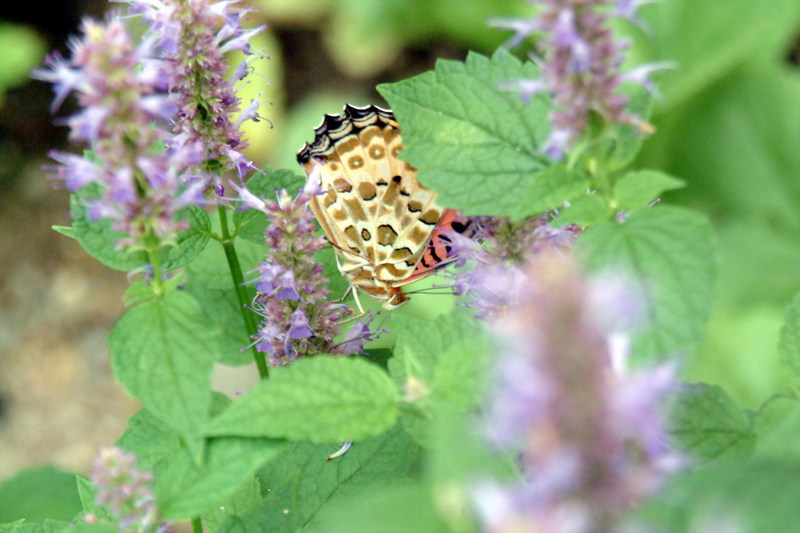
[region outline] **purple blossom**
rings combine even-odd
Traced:
[[[163,241],[173,239],[176,233],[187,226],[178,212],[187,205],[204,203],[203,198],[188,190],[184,181],[187,158],[179,147],[159,151],[159,146],[169,142],[171,136],[164,126],[174,107],[166,94],[160,93],[153,75],[138,66],[148,64],[153,58],[147,55],[153,49],[147,45],[135,46],[123,22],[117,19],[102,23],[86,19],[82,25],[82,38],[71,40],[70,47],[72,55],[69,60],[56,55],[46,59],[46,68],[34,70],[33,77],[53,83],[56,96],[54,104],[59,105],[70,91],[74,93],[82,109],[67,120],[73,140],[86,143],[93,149],[91,158],[60,152],[50,154],[61,165],[50,169],[52,177],[74,191],[92,183],[100,186],[100,197],[85,199],[87,211],[93,219],[108,218],[113,221],[112,227],[129,235],[118,246],[141,245],[150,234]]]
[[[259,120],[258,110],[259,100],[253,101],[237,119],[233,118],[240,112],[240,100],[236,94],[233,84],[244,78],[248,72],[246,60],[230,80],[226,79],[228,65],[224,57],[227,52],[237,50],[247,55],[253,55],[249,42],[252,37],[265,31],[264,25],[251,29],[243,29],[240,24],[249,10],[235,7],[239,0],[198,0],[189,2],[173,0],[128,0],[132,12],[139,14],[149,26],[144,36],[158,43],[163,53],[160,58],[167,85],[177,108],[175,145],[202,145],[207,152],[206,158],[220,163],[224,169],[235,170],[240,179],[255,166],[241,151],[247,146],[239,127],[244,120]],[[198,170],[197,175],[206,176],[217,191],[222,191],[221,180],[216,176]]]
[[[137,469],[135,456],[117,447],[106,447],[101,450],[93,465],[91,480],[97,487],[96,503],[107,511],[111,519],[110,524],[116,526],[117,531],[131,533],[161,533],[169,531],[169,524],[160,521],[158,511],[150,484],[152,477],[150,473]],[[84,517],[88,523],[110,523],[94,515]]]
[[[507,219],[485,217],[481,222],[482,227],[478,236],[465,236],[454,232],[449,235],[455,255],[459,258],[458,265],[464,267],[444,274],[452,279],[456,295],[463,295],[463,304],[475,308],[477,318],[489,318],[503,313],[507,309],[515,306],[519,296],[518,286],[526,279],[521,265],[536,255],[549,250],[568,250],[581,228],[571,225],[560,229],[551,225],[547,216],[538,216],[512,222]]]
[[[585,280],[568,254],[550,249],[524,262],[516,303],[491,321],[501,343],[495,385],[485,415],[485,432],[491,443],[504,449],[518,450],[524,482],[506,483],[484,479],[477,482],[471,497],[486,532],[549,531],[580,533],[617,531],[625,512],[658,489],[667,476],[683,464],[680,457],[670,451],[662,413],[665,397],[676,389],[675,365],[667,364],[637,371],[615,371],[612,366],[605,318],[597,315],[607,313],[592,301],[595,282]],[[618,305],[613,303],[615,287],[608,289],[602,301],[626,315],[633,292],[617,284]],[[630,324],[611,320],[611,325]]]
[[[489,23],[515,32],[507,45],[518,46],[529,36],[536,34],[541,36],[538,46],[541,56],[541,80],[519,80],[503,84],[504,88],[518,90],[527,102],[535,94],[546,92],[552,94],[556,108],[550,116],[553,127],[545,152],[553,158],[560,159],[567,150],[571,148],[586,129],[592,114],[597,114],[608,123],[634,124],[644,131],[650,130],[649,125],[627,111],[628,99],[617,91],[622,81],[634,81],[649,87],[649,75],[654,69],[641,70],[636,76],[625,77],[620,70],[628,43],[615,38],[608,24],[610,16],[618,16],[635,21],[635,11],[642,3],[634,0],[527,0],[543,7],[533,20],[495,19]]]
[[[270,364],[275,366],[289,364],[294,359],[323,353],[345,355],[363,352],[364,343],[374,339],[382,331],[371,331],[368,326],[373,317],[369,315],[355,321],[349,331],[337,342],[337,338],[341,333],[341,323],[351,311],[347,306],[328,301],[327,280],[323,273],[323,265],[314,259],[314,254],[326,244],[325,237],[317,236],[312,214],[308,208],[308,201],[319,192],[318,185],[311,179],[294,200],[284,191],[278,191],[278,201],[263,200],[244,188],[239,189],[243,206],[266,213],[270,222],[265,234],[268,255],[258,268],[259,275],[255,282],[258,293],[252,308],[263,318],[256,344],[257,350],[270,354]]]

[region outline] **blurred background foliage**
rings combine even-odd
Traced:
[[[658,99],[651,121],[658,131],[646,142],[634,167],[662,169],[689,182],[685,189],[665,194],[663,201],[692,207],[711,217],[719,239],[706,244],[719,252],[715,304],[706,339],[695,354],[685,354],[687,379],[720,384],[743,405],[754,409],[772,393],[789,390],[776,347],[786,307],[800,286],[800,80],[799,69],[800,3],[795,0],[664,0],[641,7],[639,24],[618,26],[631,40],[628,65],[668,61],[673,68],[656,76]],[[84,472],[98,445],[113,442],[124,427],[124,418],[135,409],[114,386],[105,356],[104,335],[122,311],[119,297],[127,284],[124,275],[97,267],[67,238],[55,235],[48,227],[67,223],[67,193],[51,189],[41,170],[48,149],[66,146],[65,127],[52,127],[50,88],[26,77],[50,49],[64,50],[67,36],[76,32],[81,15],[100,16],[119,7],[101,0],[69,0],[48,11],[33,3],[0,12],[0,175],[0,263],[0,479],[24,466],[49,461]],[[252,44],[272,58],[255,64],[261,77],[247,88],[246,100],[263,92],[262,115],[271,121],[248,125],[249,155],[261,166],[295,169],[294,153],[310,138],[323,113],[339,113],[343,104],[383,103],[375,90],[376,84],[400,80],[432,68],[436,58],[463,59],[469,49],[488,54],[510,37],[485,25],[488,17],[528,16],[533,8],[523,0],[252,0],[252,24],[268,23],[269,31]],[[101,401],[84,398],[103,379],[111,391]],[[417,305],[432,304],[437,297],[418,297]],[[104,425],[92,410],[105,414],[111,421]],[[63,410],[78,406],[70,416]],[[69,103],[59,115],[70,113]]]

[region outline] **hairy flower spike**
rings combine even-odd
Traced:
[[[475,506],[488,532],[538,531],[565,531],[587,533],[619,531],[624,513],[653,493],[681,461],[669,451],[661,410],[666,395],[676,388],[675,367],[663,364],[634,374],[612,370],[606,324],[614,329],[629,322],[630,292],[622,291],[616,317],[597,317],[596,301],[612,302],[607,290],[600,297],[593,295],[600,289],[584,280],[569,255],[548,251],[532,259],[523,268],[517,303],[493,323],[503,350],[497,368],[497,383],[486,413],[486,432],[491,442],[504,449],[521,450],[520,460],[525,482],[508,484],[484,480],[473,492]]]
[[[251,104],[237,121],[234,117],[240,110],[240,101],[232,85],[248,75],[247,62],[235,71],[232,81],[225,78],[228,66],[223,56],[230,51],[237,50],[252,56],[249,40],[266,29],[264,25],[245,31],[240,23],[249,10],[234,8],[239,0],[225,0],[213,2],[207,0],[129,0],[132,12],[139,13],[151,27],[146,34],[158,42],[163,52],[161,59],[165,64],[166,82],[177,106],[176,129],[178,134],[173,142],[185,146],[203,146],[207,154],[207,159],[215,161],[224,168],[236,171],[240,179],[255,166],[241,151],[248,146],[239,129],[241,121],[260,119],[257,112],[258,100]],[[222,190],[221,181],[203,169],[197,169],[207,183],[213,183],[220,195]]]
[[[151,234],[163,241],[172,239],[187,224],[178,217],[179,211],[189,205],[204,203],[198,187],[187,186],[183,180],[188,165],[196,162],[196,156],[178,147],[166,150],[159,148],[169,142],[170,134],[161,127],[175,109],[167,95],[161,91],[157,81],[144,66],[153,62],[148,41],[136,48],[124,24],[118,19],[103,23],[86,19],[82,25],[83,37],[70,42],[72,56],[69,60],[56,55],[46,58],[46,68],[33,70],[34,77],[54,84],[56,106],[70,93],[74,92],[82,110],[68,118],[72,139],[91,145],[92,158],[55,151],[50,156],[62,165],[52,168],[53,177],[73,191],[90,184],[100,185],[100,197],[85,200],[91,219],[111,218],[114,229],[127,233],[129,237],[117,245],[142,244]]]
[[[328,290],[322,264],[314,260],[313,255],[327,243],[323,236],[315,236],[316,228],[307,202],[320,191],[314,189],[314,180],[309,180],[307,185],[294,200],[284,191],[278,191],[278,201],[261,200],[245,189],[241,189],[240,195],[246,206],[265,212],[271,221],[264,236],[269,250],[267,257],[259,266],[259,276],[256,281],[257,297],[252,308],[263,317],[256,346],[258,350],[269,354],[272,366],[285,365],[298,358],[322,353],[346,355],[362,352],[364,343],[374,339],[381,331],[370,331],[368,324],[373,317],[368,316],[356,321],[338,344],[335,339],[340,333],[340,322],[351,312],[347,306],[327,301]]]
[[[111,524],[117,527],[117,531],[125,533],[163,533],[169,531],[169,525],[160,521],[153,493],[150,487],[151,475],[136,468],[136,457],[117,447],[102,448],[94,463],[91,480],[97,487],[96,504],[106,510],[111,519]],[[86,521],[91,523],[104,522],[97,515],[86,516]]]
[[[618,92],[619,84],[626,79],[620,70],[628,43],[615,38],[608,24],[610,15],[617,15],[635,21],[635,10],[641,4],[632,0],[527,0],[543,6],[538,16],[528,21],[499,19],[492,21],[494,26],[514,30],[515,34],[509,42],[509,46],[517,46],[533,33],[542,35],[538,45],[541,55],[541,80],[521,80],[505,84],[506,88],[518,90],[527,102],[534,94],[546,91],[553,95],[556,108],[551,115],[553,129],[545,152],[559,160],[587,128],[592,112],[608,123],[633,124],[647,129],[641,120],[627,112],[628,98]],[[646,87],[650,84],[648,79],[639,80],[634,77],[628,81],[637,81]]]

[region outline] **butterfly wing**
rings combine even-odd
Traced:
[[[324,195],[312,200],[312,209],[343,261],[342,270],[355,285],[374,283],[392,286],[401,284],[413,274],[445,211],[435,203],[436,194],[418,183],[415,170],[397,157],[402,147],[399,128],[391,112],[372,106],[361,108],[346,106],[342,116],[327,115],[316,131],[317,136],[314,143],[303,148],[298,155],[298,160],[310,176],[316,162],[320,165],[317,170]]]

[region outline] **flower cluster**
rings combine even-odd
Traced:
[[[163,533],[169,531],[169,525],[160,521],[150,485],[151,475],[136,468],[136,457],[116,447],[102,448],[94,463],[91,480],[97,486],[96,504],[106,512],[109,517],[103,517],[93,514],[85,517],[85,521],[91,523],[112,523],[120,532],[139,533]]]
[[[369,330],[368,324],[372,317],[368,315],[354,323],[350,330],[337,342],[335,338],[339,335],[341,322],[351,312],[348,306],[327,301],[327,281],[323,273],[323,265],[312,257],[327,243],[323,236],[315,236],[316,228],[307,203],[318,191],[313,183],[319,183],[312,178],[294,200],[284,191],[278,191],[278,201],[263,201],[242,188],[240,195],[246,207],[258,209],[268,215],[270,223],[266,231],[266,244],[269,249],[267,257],[259,266],[259,276],[256,282],[257,297],[252,308],[263,317],[256,346],[258,350],[269,354],[271,366],[285,365],[298,358],[322,353],[346,355],[363,352],[363,344],[381,333]]]
[[[481,227],[476,236],[465,235],[453,232],[449,235],[460,265],[469,267],[444,273],[451,278],[457,295],[464,295],[465,305],[475,308],[477,318],[487,318],[500,315],[507,309],[515,305],[519,295],[518,287],[524,280],[523,265],[534,256],[549,250],[568,250],[581,229],[573,225],[562,228],[553,227],[548,221],[548,217],[544,215],[513,222],[507,219],[484,217],[478,222]],[[483,247],[478,241],[483,241]]]
[[[200,187],[185,185],[186,169],[197,163],[202,154],[187,147],[163,150],[171,135],[162,126],[172,115],[174,107],[166,93],[160,68],[147,41],[136,48],[126,28],[117,18],[107,23],[85,20],[82,26],[83,38],[71,41],[71,58],[67,60],[58,55],[47,57],[46,68],[34,70],[34,77],[54,84],[56,95],[53,107],[58,107],[70,92],[75,93],[82,110],[68,119],[72,139],[90,145],[93,153],[85,157],[63,152],[52,152],[51,156],[61,165],[54,168],[54,177],[65,184],[71,192],[90,184],[99,184],[99,197],[87,195],[85,202],[91,219],[110,218],[114,228],[129,235],[118,247],[143,243],[153,234],[161,240],[169,240],[187,224],[179,218],[179,211],[187,206],[204,202]]]
[[[240,110],[240,101],[233,86],[244,79],[250,70],[247,58],[235,71],[231,80],[226,79],[227,63],[224,58],[226,53],[237,50],[251,57],[260,57],[251,50],[249,40],[266,29],[265,25],[245,30],[240,23],[249,11],[233,7],[239,0],[212,1],[208,0],[129,0],[132,13],[139,13],[150,28],[146,34],[155,40],[162,51],[161,60],[165,63],[167,76],[165,81],[177,107],[175,120],[176,136],[171,142],[180,146],[201,146],[206,152],[206,158],[214,163],[199,171],[205,182],[214,184],[218,194],[222,194],[222,181],[215,175],[209,174],[209,170],[226,169],[237,170],[239,178],[254,167],[253,163],[240,152],[248,145],[241,135],[240,124],[247,120],[258,120],[259,99],[254,100],[234,121],[234,117]]]
[[[628,43],[615,38],[608,24],[611,13],[633,20],[638,3],[632,0],[528,0],[542,6],[540,13],[532,20],[513,20],[496,19],[492,21],[495,26],[513,30],[515,34],[508,44],[516,46],[533,34],[542,34],[538,47],[541,52],[541,79],[521,80],[510,85],[521,92],[526,100],[538,93],[547,92],[553,95],[556,108],[551,115],[553,130],[545,152],[556,158],[561,158],[564,152],[573,146],[576,140],[587,128],[592,112],[608,123],[634,124],[647,131],[648,126],[625,110],[629,99],[617,91],[622,81],[637,81],[648,87],[647,75],[652,69],[645,68],[625,75],[620,70]]]
[[[613,367],[609,337],[635,324],[643,309],[637,295],[619,283],[617,292],[611,295],[608,287],[585,282],[569,255],[547,252],[530,261],[524,269],[516,305],[493,324],[502,345],[495,389],[486,413],[486,432],[490,441],[501,448],[520,450],[521,469],[525,477],[524,482],[508,484],[483,480],[473,493],[476,509],[487,531],[566,531],[574,533],[618,531],[624,513],[654,492],[667,475],[681,465],[681,459],[669,451],[661,411],[666,395],[676,389],[675,367],[667,363],[634,373]],[[608,317],[616,310],[621,316]]]

